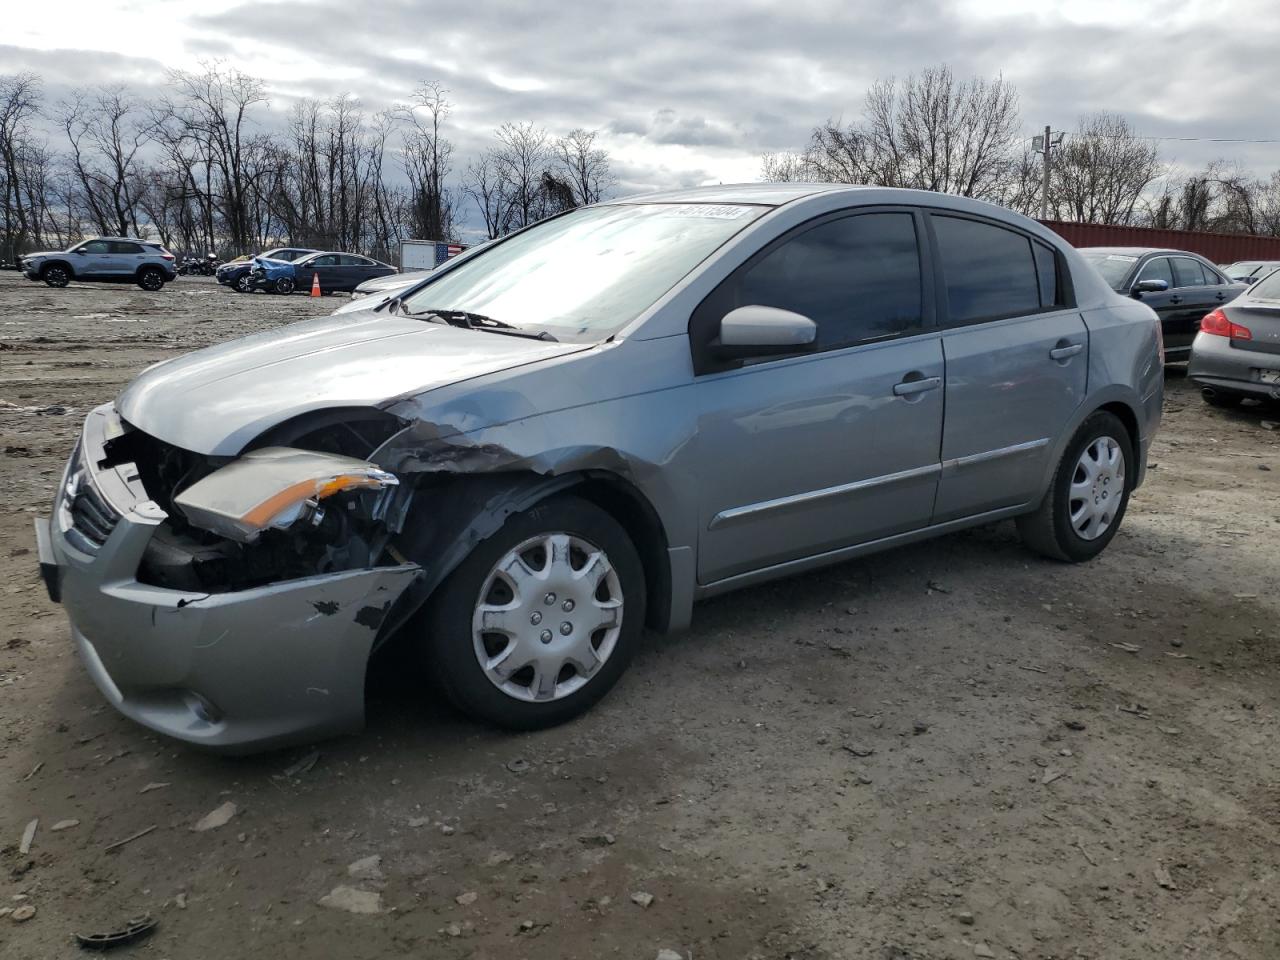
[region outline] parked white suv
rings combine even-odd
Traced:
[[[21,260],[22,273],[30,280],[43,282],[52,287],[64,287],[72,280],[115,282],[132,282],[149,291],[157,291],[176,277],[176,257],[159,243],[124,237],[98,237],[83,242],[64,251],[27,254]]]

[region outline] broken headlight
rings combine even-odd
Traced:
[[[395,476],[366,461],[339,455],[282,447],[258,449],[205,476],[174,497],[173,503],[193,526],[241,543],[253,543],[265,529],[286,529],[300,523],[320,523],[324,517],[324,501],[335,495],[352,492],[369,494],[368,515],[376,519],[384,512],[399,481]]]

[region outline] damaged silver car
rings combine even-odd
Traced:
[[[556,724],[581,712],[610,690],[634,653],[643,631],[685,628],[696,599],[939,534],[1012,516],[1031,547],[1058,560],[1089,560],[1115,536],[1159,420],[1163,384],[1158,322],[1149,308],[1115,294],[1057,235],[1020,215],[964,198],[878,188],[784,184],[709,188],[611,202],[569,212],[488,245],[375,307],[295,324],[155,365],[88,417],[48,518],[36,524],[43,575],[70,615],[74,643],[94,682],[121,712],[152,729],[209,748],[250,750],[359,728],[369,657],[394,638],[416,649],[446,695],[471,716],[514,729]]]

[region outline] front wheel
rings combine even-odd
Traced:
[[[1029,547],[1051,558],[1071,562],[1090,560],[1102,552],[1116,534],[1125,513],[1134,475],[1134,453],[1127,429],[1115,415],[1099,410],[1085,420],[1064,452],[1045,498],[1036,512],[1017,518],[1017,527],[1022,538]]]
[[[46,267],[41,273],[41,277],[46,284],[51,287],[58,288],[66,287],[70,279],[70,271],[66,267],[56,264]]]
[[[287,295],[292,293],[295,288],[295,281],[291,278],[287,277],[283,277],[276,280],[274,285],[274,289],[277,294]]]
[[[439,588],[424,617],[426,661],[452,702],[471,717],[510,729],[536,729],[565,722],[595,704],[615,684],[639,645],[645,613],[646,583],[638,553],[623,528],[601,508],[575,497],[556,497],[510,518],[497,534],[482,543]]]
[[[236,292],[243,293],[251,293],[253,288],[252,283],[253,283],[252,276],[245,274],[237,278],[233,284],[233,288]]]

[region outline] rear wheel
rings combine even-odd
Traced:
[[[292,293],[295,288],[295,283],[294,279],[287,277],[281,277],[275,281],[274,289],[277,294],[287,295]]]
[[[1204,388],[1201,393],[1203,400],[1211,406],[1219,408],[1232,408],[1240,406],[1244,398],[1239,394],[1221,391],[1215,388]]]
[[[1101,553],[1115,535],[1126,511],[1133,475],[1134,453],[1127,429],[1115,415],[1099,410],[1085,420],[1064,452],[1046,496],[1036,512],[1017,518],[1017,527],[1024,542],[1034,550],[1055,559],[1072,562],[1089,560]]]
[[[166,278],[162,270],[155,267],[145,267],[139,271],[136,280],[137,285],[143,289],[152,292],[158,291],[164,287]]]
[[[60,264],[52,264],[43,268],[40,275],[42,280],[51,287],[60,288],[67,286],[71,278],[70,272],[68,268]]]
[[[559,724],[585,711],[607,693],[620,677],[640,641],[645,611],[645,579],[638,553],[622,527],[599,507],[578,498],[558,496],[509,519],[497,534],[480,544],[438,590],[425,615],[427,662],[456,706],[477,719],[510,729],[532,729]]]

